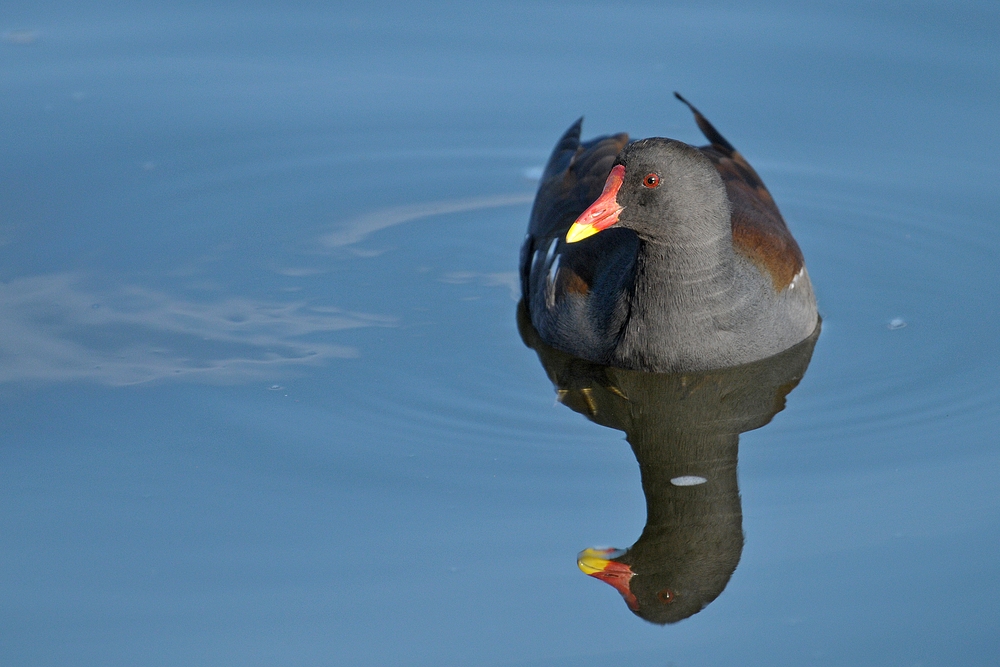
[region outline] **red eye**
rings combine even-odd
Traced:
[[[664,604],[668,604],[674,601],[674,593],[669,589],[663,589],[657,593],[657,597],[660,602]]]
[[[649,173],[644,177],[643,181],[643,185],[648,188],[654,188],[658,186],[660,182],[660,177],[655,173]]]

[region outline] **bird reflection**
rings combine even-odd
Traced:
[[[687,374],[652,374],[600,366],[553,349],[539,339],[522,304],[518,307],[518,325],[523,341],[537,353],[563,404],[598,424],[624,431],[639,465],[647,509],[646,525],[638,541],[626,550],[587,549],[579,554],[578,565],[582,571],[617,588],[634,614],[656,624],[675,623],[700,611],[722,592],[739,562],[744,542],[741,505],[737,479],[738,434],[766,425],[785,405],[785,397],[799,383],[807,368],[821,327],[802,343],[768,359],[727,369]]]

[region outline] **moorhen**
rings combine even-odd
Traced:
[[[660,374],[617,369],[578,359],[547,346],[530,323],[523,301],[517,312],[518,329],[526,345],[535,351],[557,392],[557,400],[597,424],[624,431],[638,463],[646,506],[646,524],[639,539],[628,549],[586,549],[577,557],[580,570],[616,588],[634,614],[656,624],[675,623],[700,611],[722,593],[739,562],[744,542],[740,493],[737,481],[737,463],[740,433],[765,426],[785,406],[786,398],[806,373],[820,328],[800,343],[772,357],[749,364],[703,372]]]
[[[520,261],[522,296],[532,323],[544,342],[565,352],[601,364],[628,369],[661,372],[699,371],[736,365],[770,357],[809,337],[819,322],[812,286],[800,251],[771,196],[752,167],[692,105],[675,93],[691,110],[710,146],[696,147],[664,137],[630,141],[625,133],[580,142],[582,117],[559,140],[542,175]]]

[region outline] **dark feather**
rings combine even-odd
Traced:
[[[690,102],[675,91],[675,97],[689,107],[699,128],[711,144],[699,148],[714,164],[725,184],[732,209],[732,222],[734,246],[769,273],[776,289],[780,290],[788,286],[805,263],[800,248],[791,234],[776,204],[760,177],[745,159]]]

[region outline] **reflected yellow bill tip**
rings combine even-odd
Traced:
[[[603,572],[611,561],[604,557],[608,554],[610,550],[600,550],[589,548],[579,553],[577,563],[580,570],[586,574],[591,575],[596,573]]]

